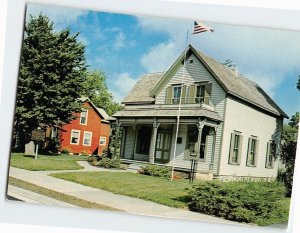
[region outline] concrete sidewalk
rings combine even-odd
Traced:
[[[31,171],[10,167],[10,171],[9,176],[32,183],[36,185],[72,196],[89,201],[119,209],[129,213],[150,216],[174,218],[190,220],[197,220],[241,225],[238,223],[211,216],[176,208],[172,208],[167,206],[144,200],[116,194],[103,190],[93,188],[79,184],[48,176],[49,174],[58,173],[64,171]],[[98,170],[99,171],[104,169],[96,168],[88,165],[86,162],[80,162],[81,165],[85,163],[85,169],[73,171],[73,172],[92,171]],[[10,193],[10,185],[8,190]]]

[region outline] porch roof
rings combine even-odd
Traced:
[[[173,118],[177,117],[178,113],[178,107],[177,109],[173,108],[174,109],[124,109],[114,114],[113,117],[118,118],[151,118],[155,117],[168,118]],[[181,109],[180,113],[180,117],[183,118],[194,118],[203,117],[216,121],[220,122],[224,120],[220,117],[218,113],[207,109],[199,108],[194,108],[192,109]]]

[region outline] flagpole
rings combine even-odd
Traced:
[[[181,81],[181,87],[179,100],[177,117],[176,126],[175,142],[173,154],[172,166],[171,177],[171,181],[173,181],[174,177],[175,160],[176,156],[177,144],[177,140],[179,129],[180,116],[181,108],[181,103],[183,90],[183,86],[185,73],[186,64],[186,60],[188,48],[189,31],[189,27],[188,27],[186,35],[186,42],[184,54],[183,68],[182,72]]]

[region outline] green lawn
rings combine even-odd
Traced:
[[[63,202],[70,203],[70,204],[84,208],[94,208],[98,209],[116,211],[116,210],[120,211],[122,210],[120,210],[103,205],[95,203],[80,199],[79,198],[68,195],[51,190],[36,185],[28,182],[24,181],[11,177],[9,177],[9,184],[17,187],[37,193]]]
[[[34,171],[68,170],[78,170],[84,168],[75,161],[86,160],[86,157],[75,155],[39,155],[37,160],[33,157],[35,156],[27,156],[21,153],[12,153],[10,161],[11,166],[24,169]]]
[[[125,172],[74,172],[70,173],[63,173],[51,174],[51,176],[78,183],[88,186],[109,191],[115,193],[147,200],[173,207],[182,208],[187,208],[186,199],[187,191],[186,189],[192,186],[187,180],[176,180],[172,182],[168,179],[148,176]]]

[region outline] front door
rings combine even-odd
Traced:
[[[157,136],[155,152],[155,162],[158,163],[168,163],[170,159],[171,140],[172,138],[172,131],[166,130],[161,130],[163,131],[158,131]]]

